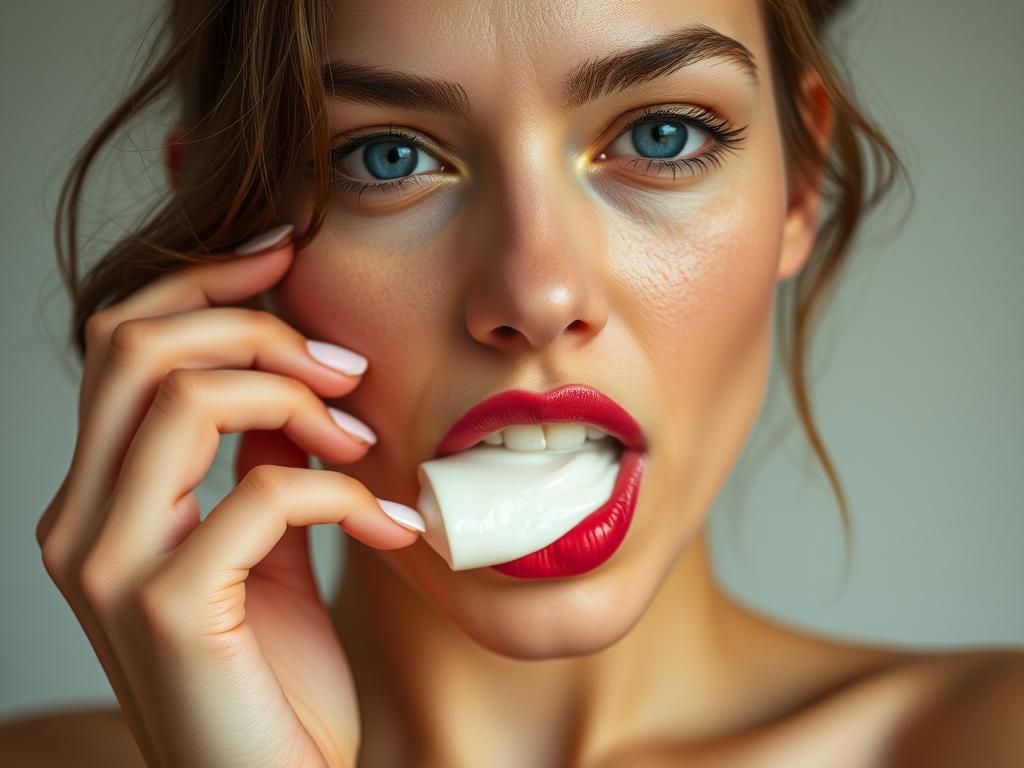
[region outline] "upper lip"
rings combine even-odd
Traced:
[[[472,407],[456,421],[441,440],[434,455],[435,459],[470,448],[489,434],[511,425],[524,424],[550,424],[564,422],[583,422],[592,424],[618,439],[628,449],[646,451],[647,445],[643,432],[632,416],[621,406],[602,392],[584,385],[568,384],[541,394],[519,389],[508,390],[488,398]]]

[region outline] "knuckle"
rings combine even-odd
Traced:
[[[254,467],[247,472],[240,484],[243,493],[269,501],[275,505],[285,505],[293,495],[295,482],[294,473],[287,467],[277,465],[263,464]]]
[[[105,309],[96,312],[88,316],[84,325],[84,333],[87,347],[95,343],[100,343],[108,337],[113,329],[114,319],[109,309]]]
[[[286,340],[304,340],[305,336],[273,312],[263,308],[236,306],[224,311],[236,312],[241,325],[245,326],[249,338],[254,342],[278,339],[284,336]]]
[[[173,411],[180,407],[190,407],[202,400],[203,377],[202,372],[188,369],[173,369],[161,380],[156,397],[156,404],[166,411]]]
[[[352,476],[342,472],[330,471],[325,476],[329,481],[336,484],[340,494],[365,503],[371,506],[376,505],[376,496],[363,482]]]
[[[281,324],[278,318],[267,310],[255,308],[239,307],[239,311],[243,313],[243,317],[246,322],[251,324],[261,331],[274,331],[278,329]]]
[[[82,595],[87,603],[98,612],[106,609],[110,602],[113,591],[115,576],[108,560],[94,552],[86,556],[78,570],[77,583]]]
[[[37,522],[35,529],[35,535],[37,543],[41,547],[61,514],[66,504],[70,477],[70,470]]]
[[[44,568],[53,582],[62,588],[66,583],[67,565],[69,554],[65,545],[59,538],[51,534],[41,543],[41,555]]]
[[[323,403],[312,391],[308,385],[296,378],[289,376],[280,376],[280,382],[287,396],[296,408],[312,408],[319,407],[323,408]]]
[[[37,544],[42,550],[46,539],[46,535],[52,525],[52,519],[49,511],[40,517],[35,527],[34,533]]]
[[[108,351],[108,357],[115,362],[123,362],[136,359],[143,352],[151,347],[152,341],[152,335],[151,324],[142,319],[130,319],[120,323],[110,332]]]

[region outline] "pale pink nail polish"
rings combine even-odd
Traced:
[[[375,497],[383,510],[393,521],[405,528],[421,533],[425,532],[426,529],[425,522],[418,511],[408,506],[396,502]]]
[[[352,415],[335,408],[328,406],[328,410],[332,418],[339,427],[359,442],[373,444],[377,443],[377,438],[374,432],[365,424]]]
[[[285,238],[291,234],[294,229],[293,225],[289,224],[285,224],[269,230],[257,236],[235,249],[235,253],[241,255],[245,255],[257,253],[271,248],[283,242]]]
[[[349,375],[360,375],[368,368],[368,362],[366,358],[346,348],[325,342],[312,340],[307,340],[306,345],[308,353],[321,364]]]

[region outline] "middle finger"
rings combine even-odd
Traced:
[[[348,375],[313,358],[311,352],[321,352],[327,344],[310,341],[288,324],[268,312],[232,307],[214,307],[157,317],[134,319],[121,323],[113,335],[103,370],[88,412],[84,414],[73,460],[74,474],[70,484],[74,498],[67,508],[88,516],[110,492],[129,444],[162,379],[173,369],[228,368],[254,368],[295,377],[323,398],[338,398],[352,391],[360,383],[359,375]],[[61,522],[62,533],[88,545],[96,530],[89,531],[91,521],[67,519]],[[102,522],[94,519],[92,527]]]
[[[188,497],[210,469],[221,434],[248,430],[280,430],[299,447],[331,463],[351,463],[364,455],[369,445],[352,436],[362,430],[371,443],[377,439],[365,424],[329,408],[298,380],[266,372],[230,370],[174,370],[165,379],[130,446],[112,496],[109,513],[96,544],[105,562],[116,563],[115,570],[132,573],[178,543],[182,534],[199,524],[198,508],[188,504],[189,521],[176,520],[174,513],[181,500]]]

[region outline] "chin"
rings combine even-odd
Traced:
[[[393,563],[416,588],[478,645],[505,657],[526,660],[542,660],[589,655],[605,650],[623,638],[638,622],[656,594],[663,575],[639,568],[637,562],[611,561],[591,572],[568,578],[524,581],[505,576],[488,568],[455,573],[447,569],[443,562],[429,551],[413,554],[413,547],[402,552],[405,563]]]

